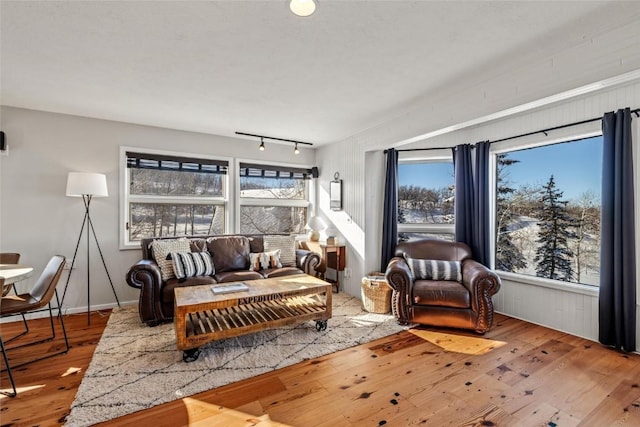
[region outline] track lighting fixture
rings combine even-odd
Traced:
[[[292,143],[294,144],[294,154],[298,155],[300,152],[298,145],[301,144],[310,146],[314,145],[312,143],[294,140],[280,138],[272,137],[261,135],[245,133],[236,131],[235,133],[238,135],[250,136],[251,137],[260,138],[259,150],[264,152],[265,148],[264,139],[268,139],[276,141],[280,141]]]

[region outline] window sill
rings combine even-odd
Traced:
[[[544,278],[529,276],[507,272],[500,271],[496,271],[500,278],[504,280],[530,285],[547,288],[568,292],[597,297],[599,294],[599,288],[592,286],[558,281]]]

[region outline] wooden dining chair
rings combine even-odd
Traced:
[[[25,343],[9,348],[5,347],[5,341],[0,333],[0,345],[13,392],[1,392],[13,398],[17,395],[17,391],[11,370],[30,363],[68,352],[70,348],[62,315],[60,315],[60,302],[56,288],[62,274],[65,261],[65,256],[55,255],[50,260],[39,278],[31,290],[27,293],[2,297],[0,305],[0,318],[48,310],[50,319],[51,336],[41,339]],[[11,366],[8,351],[49,341],[54,339],[56,335],[52,303],[54,295],[56,300],[58,315],[65,342],[65,346],[62,350],[54,352]],[[7,341],[12,341],[15,337]],[[47,348],[48,351],[52,346]]]

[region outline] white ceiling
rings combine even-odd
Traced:
[[[229,136],[238,131],[312,142],[317,145],[337,141],[391,119],[409,110],[416,101],[459,81],[486,78],[492,71],[546,58],[597,33],[631,21],[640,15],[640,1],[619,2],[612,8],[610,2],[562,1],[517,1],[319,1],[316,13],[308,18],[295,17],[288,9],[288,0],[187,2],[1,1],[1,103],[5,105]]]

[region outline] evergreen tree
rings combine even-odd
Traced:
[[[567,209],[567,201],[560,200],[564,193],[556,188],[553,174],[540,193],[539,206],[539,232],[537,241],[539,245],[534,260],[536,264],[536,276],[566,281],[570,281],[574,275],[572,264],[573,251],[569,248],[568,241],[574,234],[572,230],[576,223],[570,216]]]
[[[507,167],[520,161],[512,159],[509,159],[507,154],[501,154],[497,156],[497,206],[496,215],[497,222],[496,227],[497,231],[496,242],[496,268],[503,271],[514,272],[526,268],[526,263],[522,251],[513,243],[510,232],[509,227],[514,222],[512,196],[515,190],[509,186],[507,174]]]

